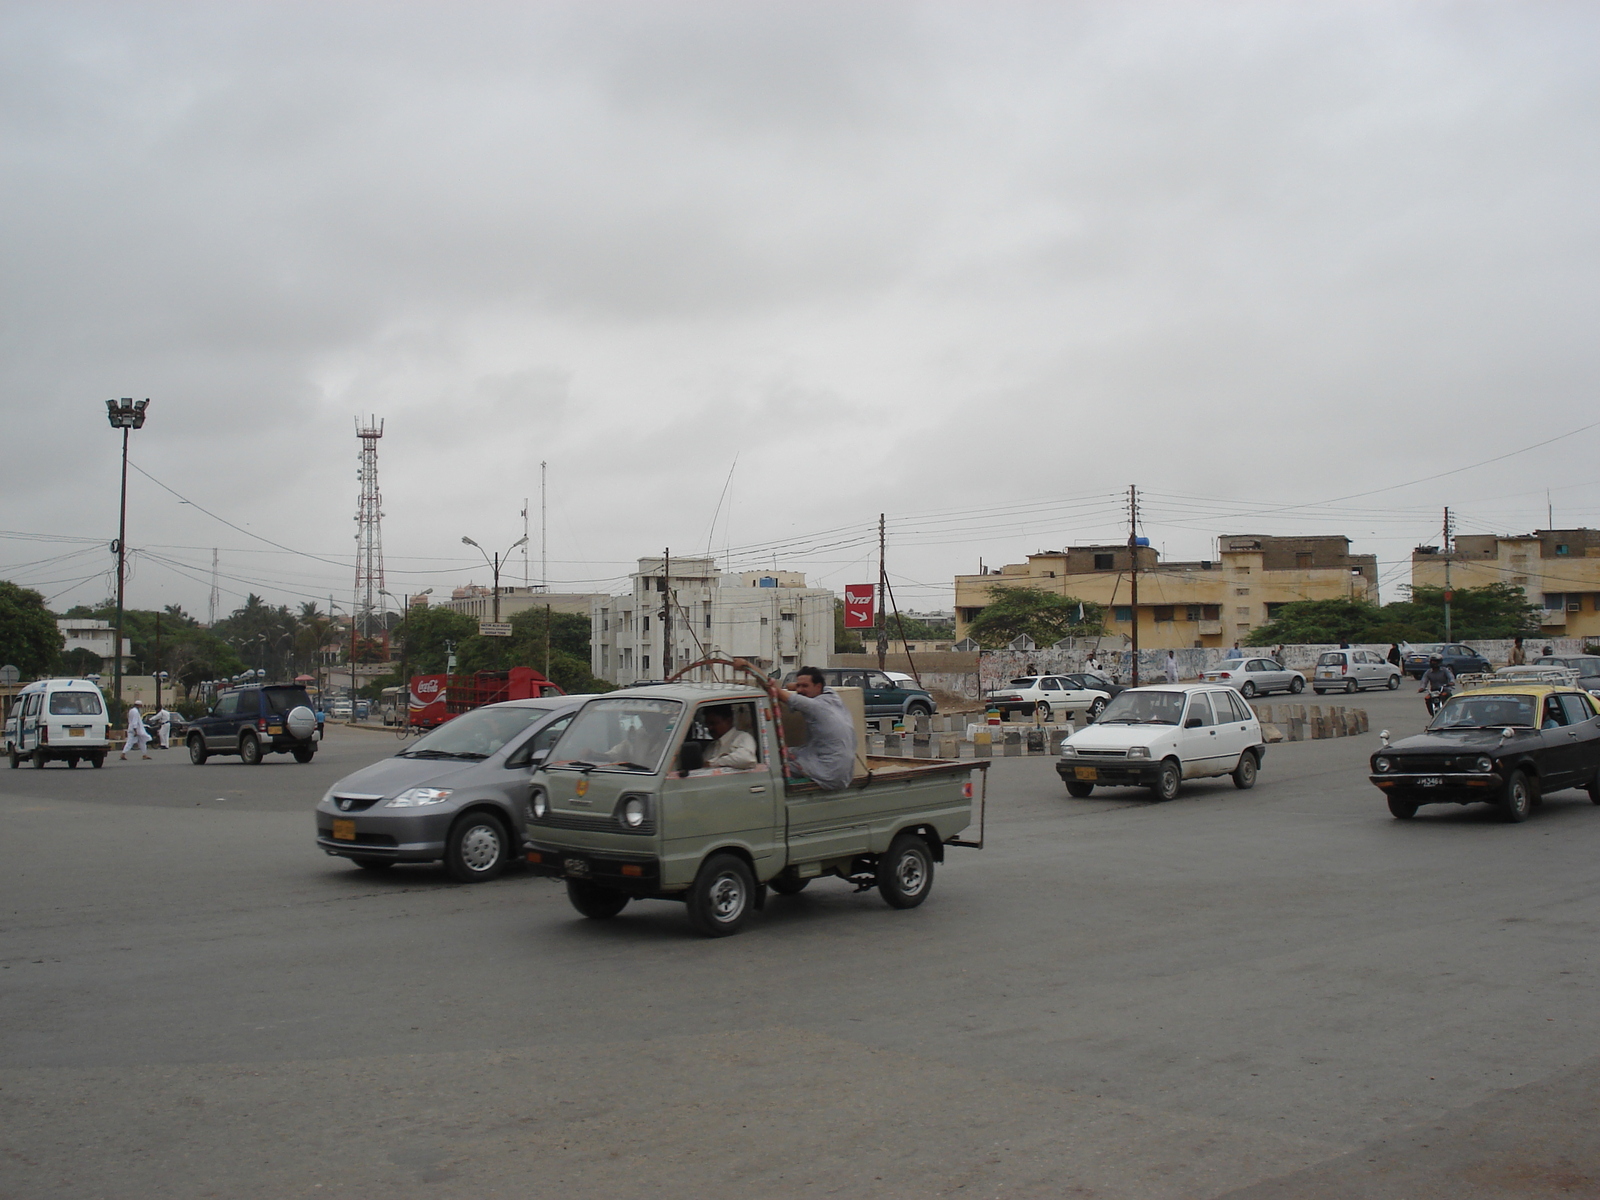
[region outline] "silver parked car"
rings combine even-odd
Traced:
[[[1402,670],[1374,651],[1356,649],[1343,649],[1325,652],[1319,657],[1313,673],[1312,686],[1319,695],[1331,691],[1355,692],[1360,690],[1383,687],[1392,690],[1399,688]]]
[[[556,739],[589,696],[578,695],[508,701],[469,711],[445,723],[392,757],[370,765],[338,781],[316,806],[317,844],[328,854],[348,858],[367,870],[387,869],[397,863],[443,862],[449,874],[461,883],[481,882],[497,877],[513,859],[520,859],[531,773],[545,758]]]
[[[1206,683],[1218,683],[1236,688],[1245,699],[1279,690],[1297,694],[1303,691],[1306,683],[1303,673],[1286,668],[1273,658],[1257,658],[1226,659],[1202,675]]]

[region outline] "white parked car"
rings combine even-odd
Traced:
[[[1233,688],[1211,684],[1151,686],[1125,690],[1115,697],[1095,723],[1064,740],[1056,768],[1072,797],[1088,797],[1096,786],[1149,786],[1158,801],[1176,798],[1184,780],[1231,775],[1237,789],[1253,787],[1266,750],[1257,717]]]
[[[1325,652],[1319,657],[1312,678],[1312,687],[1318,695],[1331,691],[1342,691],[1352,693],[1369,688],[1383,687],[1393,691],[1400,686],[1401,670],[1373,651],[1354,649],[1344,649]]]
[[[1214,669],[1204,672],[1202,677],[1205,682],[1222,684],[1237,688],[1246,699],[1280,690],[1296,694],[1303,692],[1306,682],[1304,675],[1298,671],[1289,669],[1273,659],[1259,657],[1223,660]]]
[[[1109,692],[1083,687],[1075,680],[1062,676],[1043,675],[1016,678],[987,698],[989,708],[998,710],[1003,721],[1015,713],[1030,715],[1037,713],[1041,720],[1049,721],[1061,714],[1087,712],[1092,719],[1097,719],[1111,699]]]

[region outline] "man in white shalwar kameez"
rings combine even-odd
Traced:
[[[143,723],[142,713],[136,703],[128,708],[127,727],[127,738],[120,756],[121,760],[126,760],[128,751],[137,748],[144,759],[149,759],[153,756],[148,755],[149,735]]]

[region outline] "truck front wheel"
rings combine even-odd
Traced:
[[[706,937],[721,937],[737,933],[745,922],[755,893],[754,878],[743,860],[732,854],[717,854],[706,860],[700,869],[686,899],[690,923],[696,932]]]
[[[902,833],[893,840],[887,853],[878,864],[877,878],[880,894],[890,906],[901,909],[913,908],[921,904],[933,886],[934,866],[926,841],[916,834]]]
[[[569,900],[575,910],[587,918],[600,920],[613,918],[620,913],[631,898],[623,892],[597,885],[590,881],[568,878],[566,885]]]

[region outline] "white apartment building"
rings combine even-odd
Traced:
[[[64,638],[63,653],[79,649],[87,649],[104,660],[107,672],[113,670],[114,649],[116,643],[115,630],[112,623],[104,620],[83,618],[58,618],[56,623]],[[131,654],[131,639],[125,637],[122,642],[124,662]]]
[[[500,621],[509,621],[514,614],[532,608],[550,608],[553,613],[589,615],[594,602],[608,600],[604,595],[591,593],[553,593],[534,587],[517,587],[501,585],[499,599]],[[465,587],[454,588],[450,597],[439,602],[439,607],[466,614],[480,621],[491,621],[495,609],[493,588],[469,583]]]
[[[723,575],[710,557],[671,558],[669,578],[663,557],[639,558],[631,594],[597,599],[592,607],[591,670],[597,677],[623,685],[642,679],[659,679],[702,657],[745,658],[756,666],[785,671],[804,665],[827,665],[834,646],[834,594],[828,589],[806,588],[804,573],[777,571]],[[670,620],[664,617],[671,594]]]

